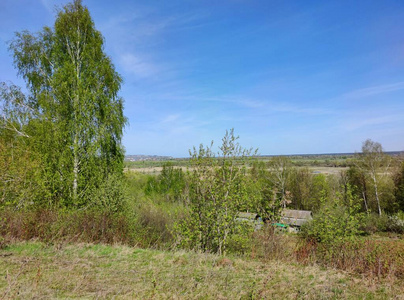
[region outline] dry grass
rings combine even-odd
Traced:
[[[157,175],[161,173],[163,169],[163,167],[159,167],[152,166],[148,167],[135,167],[137,168],[129,167],[125,168],[124,172],[136,172],[144,174],[150,174]],[[184,173],[185,172],[189,170],[193,170],[193,168],[189,167],[179,166],[175,166],[175,165],[173,166],[177,169],[181,169]]]
[[[92,245],[88,244],[49,246],[36,242],[12,243],[0,252],[0,299],[93,298],[144,299],[371,299],[404,298],[403,286],[398,282],[375,282],[332,270],[323,270],[315,266],[305,267],[295,264],[281,263],[277,261],[270,261],[266,263],[238,258],[188,252],[166,252],[133,248],[122,246]]]
[[[296,257],[298,261],[304,264],[317,263],[329,268],[335,268],[374,278],[397,279],[404,280],[404,240],[398,239],[379,240],[373,239],[359,239],[359,240],[336,242],[330,245],[325,245],[314,243],[307,241],[301,243],[296,252]]]
[[[348,167],[334,167],[328,166],[330,167],[322,166],[309,166],[308,168],[311,172],[315,172],[319,174],[323,174],[327,175],[329,174],[333,174],[335,175],[340,173],[340,172],[348,170]],[[125,171],[128,172],[138,172],[144,174],[153,174],[155,175],[160,174],[163,169],[163,167],[159,167],[151,166],[150,167],[146,167],[126,168]],[[193,167],[175,166],[173,167],[183,169],[181,170],[185,172],[188,170],[193,170]]]
[[[97,211],[62,211],[41,209],[29,211],[17,211],[9,209],[0,210],[0,237],[3,237],[6,241],[14,239],[23,240],[27,240],[36,239],[50,243],[54,243],[62,241],[78,242],[106,243],[111,244],[116,242],[129,244],[133,244],[130,227],[130,220],[123,214],[115,214],[107,212]]]
[[[314,166],[309,166],[308,168],[311,172],[315,172],[319,174],[324,174],[326,175],[331,174],[335,175],[339,174],[343,171],[346,171],[350,168],[346,167],[332,167]]]

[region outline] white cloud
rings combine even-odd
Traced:
[[[164,118],[163,119],[161,122],[162,123],[171,123],[179,119],[180,115],[178,114],[173,114],[169,115]]]
[[[119,57],[119,62],[121,66],[124,71],[139,78],[144,78],[149,77],[154,75],[160,71],[158,67],[154,64],[147,61],[143,58],[139,56],[130,53],[126,53]]]
[[[388,115],[373,117],[367,117],[359,118],[356,120],[348,122],[346,122],[343,126],[344,129],[350,131],[361,129],[367,127],[378,125],[378,126],[382,125],[386,125],[398,122],[400,122],[404,119],[404,115],[396,114],[394,115]]]
[[[376,86],[360,89],[347,93],[342,96],[345,98],[362,98],[378,94],[386,93],[404,89],[404,81],[390,84]]]

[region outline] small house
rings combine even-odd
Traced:
[[[312,212],[310,211],[300,210],[284,209],[281,214],[281,218],[280,218],[279,222],[273,223],[271,224],[281,229],[286,229],[291,232],[297,232],[302,225],[312,219]],[[235,220],[240,221],[249,222],[255,225],[255,230],[261,229],[264,223],[269,222],[265,219],[262,219],[258,214],[246,212],[240,212]]]
[[[281,223],[291,226],[296,227],[300,227],[305,223],[312,219],[312,211],[298,210],[284,209],[281,214]]]

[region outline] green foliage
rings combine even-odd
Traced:
[[[3,82],[0,82],[0,130],[1,136],[7,135],[15,138],[20,137],[30,137],[24,132],[24,128],[36,112],[33,108],[29,106],[29,99],[21,92],[21,88],[12,84],[9,85]]]
[[[281,211],[283,207],[283,203],[282,194],[275,194],[274,182],[271,174],[268,170],[266,165],[262,162],[257,161],[252,164],[249,176],[245,179],[248,184],[247,186],[249,198],[249,202],[246,202],[246,207],[243,207],[242,210],[256,212],[261,218],[276,221],[278,220]]]
[[[359,168],[358,166],[352,165],[348,170],[346,174],[347,176],[347,181],[350,185],[352,187],[352,191],[357,197],[362,199],[363,200],[362,205],[364,211],[369,212],[370,210],[369,204],[370,190],[369,182],[367,179],[366,173],[364,169]]]
[[[234,136],[233,129],[223,137],[217,159],[212,151],[213,141],[211,147],[205,147],[201,144],[198,150],[194,147],[193,152],[190,151],[192,171],[190,176],[189,193],[190,208],[191,212],[190,217],[185,220],[178,222],[175,230],[181,246],[198,249],[205,251],[215,252],[220,254],[225,253],[231,236],[235,233],[236,223],[236,218],[240,209],[249,198],[246,177],[247,172],[245,163],[251,151],[242,148],[237,141],[238,137]]]
[[[108,174],[107,177],[100,178],[100,184],[98,184],[96,188],[94,188],[87,202],[87,207],[98,208],[104,211],[114,212],[118,212],[123,211],[126,206],[124,197],[127,188],[126,183],[123,179],[123,174],[117,173]]]
[[[4,136],[0,136],[0,207],[11,206],[19,209],[29,207],[33,205],[34,201],[44,196],[42,183],[43,184],[40,172],[42,167],[40,157],[35,153],[33,153],[24,148],[23,141],[17,137],[10,139]]]
[[[188,215],[188,211],[184,206],[182,202],[174,201],[168,201],[165,195],[154,192],[150,194],[145,193],[150,179],[156,177],[134,172],[127,172],[125,175],[125,201],[126,213],[131,221],[130,227],[133,234],[134,243],[141,247],[149,247],[163,249],[170,248],[174,239],[172,234],[173,230],[173,225],[175,221],[184,219]]]
[[[391,162],[391,158],[383,152],[381,144],[368,139],[362,144],[362,153],[357,154],[354,162],[355,166],[359,169],[362,177],[366,176],[360,180],[366,180],[367,192],[371,187],[371,191],[368,194],[367,204],[369,207],[374,207],[373,211],[377,211],[380,216],[382,213],[383,209],[390,210],[394,209],[391,204],[392,200],[393,200],[391,196],[393,191],[392,188],[391,178],[386,176],[389,167]],[[365,187],[363,183],[361,187]]]
[[[278,156],[273,158],[268,162],[268,166],[270,171],[270,179],[273,184],[274,188],[275,196],[282,206],[284,208],[291,202],[289,198],[290,191],[288,191],[289,179],[292,171],[293,171],[291,159],[285,156]]]
[[[395,187],[394,192],[397,204],[402,211],[404,211],[404,162],[402,162],[400,168],[394,177],[394,183]]]
[[[365,216],[363,223],[361,226],[361,230],[362,230],[368,234],[380,233],[383,232],[404,233],[404,213],[401,211],[393,215],[384,214],[380,216],[374,213],[369,214]]]
[[[297,168],[292,170],[290,177],[289,189],[291,193],[291,202],[292,200],[291,206],[296,209],[307,210],[311,210],[310,197],[311,196],[310,189],[311,184],[312,180],[312,176],[307,168]]]
[[[166,162],[163,166],[161,173],[157,177],[153,176],[150,176],[145,189],[146,195],[151,195],[154,193],[163,194],[168,200],[177,201],[184,200],[185,198],[184,192],[186,188],[186,181],[184,173],[181,168],[175,168],[171,162]]]
[[[119,192],[109,190],[118,182],[123,170],[123,149],[121,145],[122,131],[127,119],[123,115],[123,101],[118,95],[122,79],[116,71],[110,59],[103,51],[103,38],[100,32],[96,30],[88,10],[79,0],[75,0],[62,8],[58,13],[53,28],[45,27],[37,35],[24,31],[16,34],[16,38],[9,45],[14,57],[14,65],[27,84],[30,95],[25,97],[19,89],[13,86],[6,88],[2,85],[3,120],[0,131],[8,130],[13,132],[16,136],[25,138],[24,143],[17,144],[21,152],[38,153],[40,166],[39,170],[43,189],[41,193],[43,197],[34,197],[36,206],[83,208],[90,206],[109,207],[115,211],[120,205],[122,198]]]
[[[375,213],[370,213],[365,216],[361,225],[361,230],[367,234],[373,234],[377,232],[387,232],[389,227],[390,219],[389,221],[389,216],[385,214],[381,215],[381,216]]]
[[[360,212],[360,205],[358,200],[352,193],[349,185],[346,196],[340,196],[332,201],[327,202],[325,196],[321,200],[321,206],[319,212],[314,215],[313,220],[303,225],[301,233],[304,238],[310,240],[314,240],[321,243],[327,244],[331,244],[335,242],[348,239],[353,238],[361,233],[359,229],[363,216]]]
[[[160,249],[165,248],[169,248],[173,241],[172,228],[174,221],[178,218],[180,218],[183,211],[181,208],[171,204],[163,203],[158,204],[150,201],[146,202],[146,201],[139,204],[137,207],[134,215],[132,227],[135,234],[135,241],[140,247],[149,248],[156,248]]]
[[[240,255],[244,255],[250,253],[252,249],[252,237],[254,230],[253,224],[246,222],[237,222],[233,232],[230,236],[227,243],[227,252],[236,254]]]
[[[308,209],[316,212],[320,209],[320,205],[325,203],[321,200],[327,199],[329,198],[330,190],[329,192],[329,187],[326,176],[323,174],[318,174],[314,176],[313,175],[312,182],[310,188],[310,197],[308,207]]]
[[[47,196],[43,194],[43,183],[40,173],[42,169],[42,158],[28,147],[28,138],[30,137],[26,131],[26,126],[28,121],[32,116],[33,111],[27,104],[27,99],[18,86],[12,85],[8,85],[4,83],[0,83],[0,184],[0,207],[7,206],[11,206],[19,209],[31,206],[35,199]]]
[[[393,232],[404,234],[404,212],[402,211],[397,212],[395,215],[389,216],[390,222],[389,226],[389,230]]]
[[[41,172],[43,169],[42,157],[37,153],[28,147],[28,142],[29,136],[25,129],[26,121],[30,113],[28,108],[23,107],[25,99],[18,88],[14,86],[8,86],[4,84],[0,84],[0,111],[1,115],[0,124],[0,207],[10,206],[20,209],[32,206],[37,199],[46,199],[47,195]]]

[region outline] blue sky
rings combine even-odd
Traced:
[[[201,143],[209,144],[212,139],[218,145],[227,128],[234,128],[242,146],[258,148],[260,154],[334,153],[360,151],[362,142],[368,138],[380,142],[387,151],[404,150],[404,2],[387,0],[373,1],[297,1],[245,0],[123,1],[83,0],[89,9],[97,29],[101,31],[105,39],[105,50],[124,79],[121,94],[125,100],[125,112],[130,124],[125,130],[123,141],[127,154],[149,154],[188,157],[188,149]],[[39,31],[44,25],[52,26],[55,18],[54,6],[64,5],[67,1],[51,0],[1,0],[0,8],[0,81],[9,81],[24,86],[23,81],[17,77],[6,42],[13,38],[14,32],[26,29],[33,32]]]

